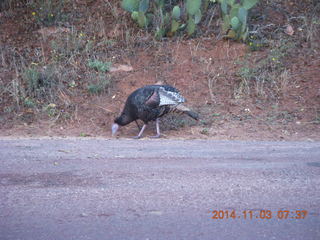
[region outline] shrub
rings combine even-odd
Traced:
[[[90,82],[87,87],[87,91],[91,94],[99,94],[105,92],[109,87],[111,83],[110,78],[110,77],[100,73],[100,74],[93,73],[88,76],[89,78],[89,82]]]
[[[111,62],[104,62],[97,60],[90,60],[89,59],[88,64],[89,67],[94,69],[100,72],[105,72],[109,71],[112,64]]]

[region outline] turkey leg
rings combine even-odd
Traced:
[[[136,119],[135,122],[140,132],[141,128],[138,122],[137,121]]]
[[[157,135],[153,136],[150,137],[152,138],[159,138],[161,136],[160,131],[159,122],[159,118],[157,118],[156,121],[156,127]]]
[[[138,135],[133,137],[134,139],[138,139],[141,138],[142,135],[147,125],[145,124],[144,124],[140,131]]]

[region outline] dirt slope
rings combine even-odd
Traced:
[[[93,136],[110,137],[110,126],[115,118],[120,112],[129,93],[139,87],[160,81],[177,87],[187,99],[187,105],[202,115],[199,123],[182,116],[168,116],[162,120],[161,129],[168,138],[250,139],[295,140],[320,140],[320,123],[320,61],[318,51],[315,44],[296,44],[283,63],[287,76],[281,75],[273,90],[267,85],[260,89],[254,84],[243,85],[244,81],[239,75],[239,69],[249,55],[251,64],[260,64],[259,60],[267,57],[270,53],[268,48],[255,52],[249,52],[249,45],[217,39],[215,35],[190,39],[171,39],[161,42],[154,41],[152,37],[133,26],[127,26],[128,16],[114,3],[113,12],[99,1],[93,2],[78,1],[77,12],[80,17],[75,19],[72,25],[56,28],[38,26],[31,17],[33,9],[29,6],[2,11],[0,17],[2,61],[0,65],[0,82],[4,93],[1,102],[1,136]],[[37,60],[35,53],[43,54],[45,63],[52,63],[52,42],[61,40],[77,28],[77,33],[89,40],[93,38],[97,46],[104,41],[112,41],[112,46],[97,49],[93,53],[101,58],[111,60],[115,67],[121,65],[132,67],[132,71],[122,71],[105,74],[111,83],[107,90],[100,94],[88,94],[85,90],[89,70],[85,65],[87,55],[78,57],[73,63],[73,67],[65,68],[61,72],[71,72],[75,77],[73,81],[79,87],[70,87],[61,90],[54,104],[54,114],[48,113],[45,103],[33,108],[22,106],[12,108],[13,96],[12,91],[4,92],[13,86],[16,80],[22,79],[23,70],[14,67],[13,49],[16,54],[21,54],[23,65],[29,66]],[[270,11],[265,21],[274,21],[282,31],[286,23],[283,15]],[[123,128],[120,132],[120,137],[129,137],[137,134],[137,127],[133,124]],[[125,30],[130,27],[138,31],[128,44],[124,40]],[[297,31],[292,37],[284,35],[291,42],[297,42],[302,39]],[[302,13],[294,4],[288,9],[294,14]],[[146,135],[153,135],[154,129],[152,125],[146,130]],[[115,13],[122,22],[114,25]],[[71,6],[65,12],[71,11]],[[299,27],[298,22],[295,29]]]

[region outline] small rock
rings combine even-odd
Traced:
[[[122,71],[126,72],[133,71],[133,67],[129,65],[118,65],[110,68],[110,72],[117,72]]]
[[[289,35],[292,36],[294,33],[293,27],[291,25],[287,25],[287,26],[284,32]]]

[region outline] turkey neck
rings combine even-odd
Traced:
[[[133,121],[135,120],[133,119],[129,116],[126,114],[122,113],[120,116],[115,122],[122,126],[126,125],[132,122]]]

